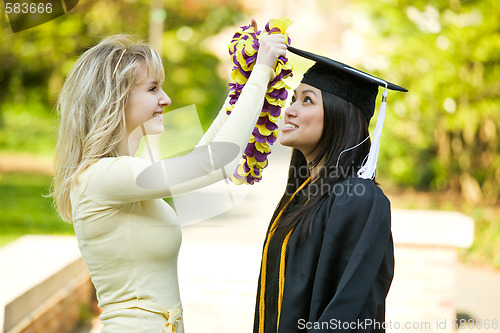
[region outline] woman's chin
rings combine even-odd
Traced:
[[[164,127],[162,126],[156,130],[153,134],[154,135],[159,135],[164,133]]]
[[[163,125],[159,125],[151,126],[149,123],[149,126],[145,126],[145,130],[147,135],[158,135],[163,134],[164,130],[164,129]]]
[[[290,140],[286,140],[288,139],[282,135],[279,139],[279,143],[284,146],[294,148],[294,147],[291,141],[290,143]]]
[[[287,146],[286,140],[284,140],[282,136],[281,136],[278,141],[279,141],[280,144],[284,146]]]

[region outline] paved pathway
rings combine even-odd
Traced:
[[[476,327],[472,329],[463,330],[470,333],[491,332],[500,332],[500,271],[493,271],[489,269],[468,266],[463,264],[458,267],[457,274],[457,313],[467,316],[463,317],[474,322],[486,324],[481,327]],[[487,322],[491,326],[496,325],[497,329],[487,329]]]

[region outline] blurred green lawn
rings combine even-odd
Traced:
[[[0,247],[25,234],[54,234],[75,235],[71,224],[62,221],[57,212],[51,205],[52,199],[43,196],[49,193],[50,176],[41,174],[11,173],[0,173],[0,196],[1,200],[0,209]]]

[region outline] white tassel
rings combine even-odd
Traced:
[[[382,95],[382,101],[377,119],[376,127],[374,131],[373,139],[366,163],[359,169],[357,174],[359,178],[368,179],[374,179],[380,145],[380,141],[384,122],[385,118],[386,109],[387,89],[387,83],[385,83],[385,89]]]

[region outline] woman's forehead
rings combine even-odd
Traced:
[[[136,83],[137,85],[146,84],[149,82],[160,82],[161,80],[157,76],[153,68],[149,68],[149,71],[147,65],[143,62],[141,62],[136,71],[135,77],[136,79]]]
[[[300,83],[293,92],[296,94],[312,93],[319,96],[321,95],[321,90],[310,85],[305,83]]]

